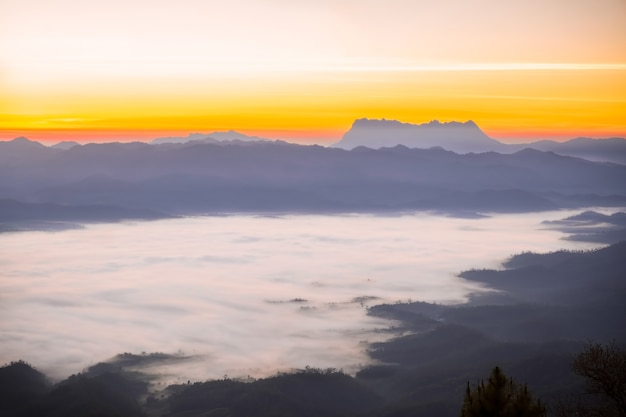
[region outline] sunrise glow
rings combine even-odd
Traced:
[[[532,1],[420,1],[332,0],[291,2],[278,0],[151,2],[140,0],[88,4],[74,0],[1,0],[0,25],[0,141],[22,136],[51,143],[64,140],[91,141],[149,140],[155,137],[233,129],[247,134],[306,143],[335,143],[357,118],[385,118],[420,124],[431,120],[474,120],[489,136],[507,141],[626,136],[626,3],[620,0]]]

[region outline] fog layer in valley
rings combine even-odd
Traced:
[[[366,315],[367,305],[412,300],[459,303],[478,287],[455,276],[461,271],[475,267],[497,267],[508,255],[529,250],[539,252],[597,247],[588,243],[561,240],[562,232],[541,227],[542,220],[558,220],[574,212],[560,212],[532,214],[498,215],[490,218],[460,219],[422,214],[395,216],[350,215],[340,216],[298,215],[277,217],[233,216],[188,218],[136,223],[89,225],[85,229],[56,232],[7,233],[0,235],[0,325],[1,363],[23,358],[57,379],[123,352],[179,352],[188,359],[155,365],[146,370],[162,376],[166,382],[249,375],[257,377],[304,366],[337,367],[352,373],[369,360],[365,352],[366,343],[388,338],[388,321]]]

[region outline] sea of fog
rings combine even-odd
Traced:
[[[354,371],[369,361],[366,351],[368,343],[390,337],[386,330],[392,323],[366,315],[368,305],[414,300],[448,303],[462,303],[476,286],[455,276],[466,268],[497,268],[509,255],[529,250],[543,252],[565,248],[584,249],[594,245],[562,240],[563,233],[543,228],[540,221],[562,219],[573,212],[501,215],[475,220],[424,214],[389,216],[359,215],[213,216],[147,222],[89,225],[82,229],[57,232],[25,232],[0,234],[0,364],[21,358],[56,379],[63,378],[121,353],[163,352],[177,355],[179,360],[153,363],[142,369],[170,382],[228,377],[258,377],[307,366]]]

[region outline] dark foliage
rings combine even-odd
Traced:
[[[614,342],[609,344],[591,343],[574,359],[573,366],[576,373],[586,378],[588,385],[588,392],[592,394],[598,394],[602,399],[601,415],[607,415],[626,416],[626,348],[619,346]]]
[[[147,384],[133,379],[121,373],[106,373],[93,377],[88,377],[84,375],[73,376],[60,383],[47,395],[28,410],[28,415],[35,415],[44,417],[140,417],[144,415],[138,403],[138,397],[146,392]]]
[[[198,415],[219,410],[226,415],[237,416],[332,416],[353,415],[374,409],[381,403],[378,396],[363,386],[353,378],[340,372],[332,371],[309,370],[301,372],[281,375],[248,383],[232,380],[211,381],[183,387],[168,400],[173,414]]]
[[[520,386],[511,379],[506,377],[499,367],[494,367],[486,385],[483,380],[471,390],[468,382],[461,414],[462,417],[546,417],[546,408],[539,400],[535,400],[530,393],[526,385]]]
[[[22,361],[17,361],[0,368],[0,415],[7,416],[18,415],[24,410],[31,406],[42,398],[49,390],[51,386],[44,375],[33,368],[28,364]]]

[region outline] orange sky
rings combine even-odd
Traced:
[[[384,118],[416,123],[473,119],[491,137],[514,141],[545,138],[564,139],[579,136],[626,137],[626,3],[622,0],[532,0],[503,2],[498,0],[318,0],[314,1],[260,0],[183,0],[179,1],[113,0],[98,3],[69,0],[0,0],[0,140],[22,136],[50,142],[62,141],[148,140],[156,137],[234,129],[247,134],[319,144],[335,143],[357,117]]]

